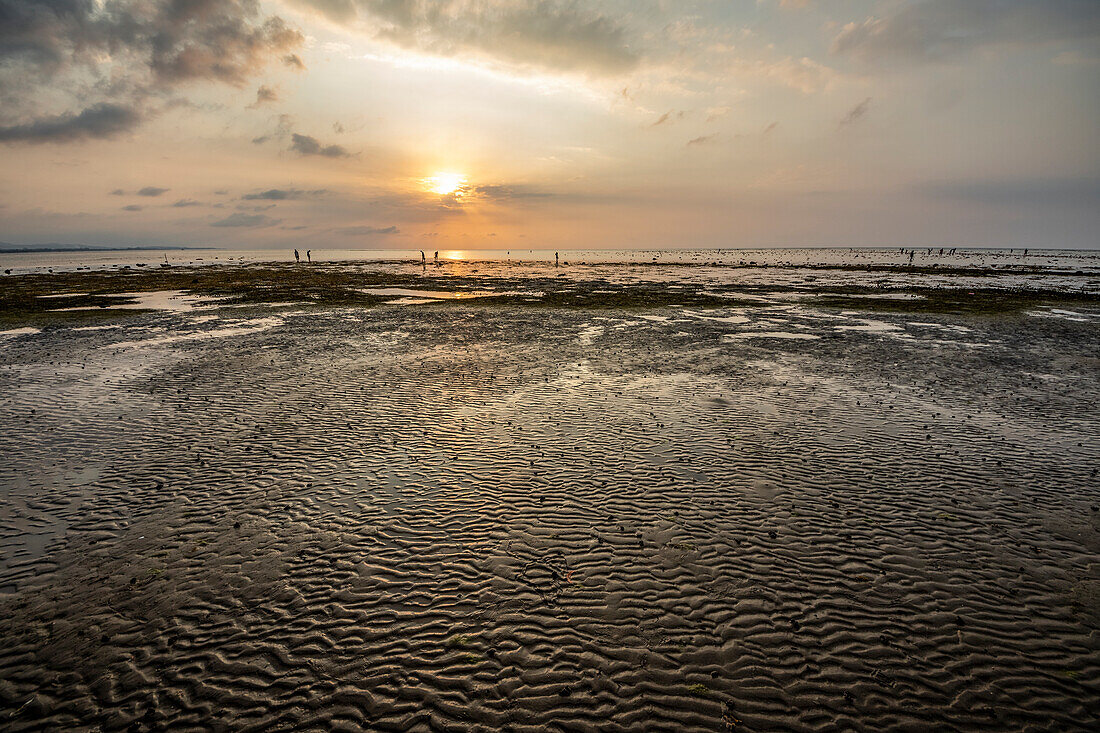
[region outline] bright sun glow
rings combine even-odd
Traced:
[[[439,172],[424,180],[428,189],[433,192],[442,195],[448,195],[456,193],[463,187],[466,182],[466,178],[462,174],[451,172]]]

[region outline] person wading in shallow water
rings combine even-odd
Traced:
[[[311,263],[311,250],[307,250],[307,263]]]
[[[295,248],[294,253],[296,263],[300,263],[300,258],[299,251]]]

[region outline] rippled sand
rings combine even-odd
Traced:
[[[456,300],[442,304],[341,308],[257,307],[133,314],[111,326],[61,325],[4,332],[0,347],[0,728],[7,730],[1096,730],[1100,722],[1100,382],[1096,308],[989,316],[840,311],[781,299],[753,308],[534,308]]]

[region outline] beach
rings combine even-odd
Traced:
[[[1048,261],[907,259],[895,250],[874,258],[721,255],[623,261],[478,261],[352,260],[297,266],[283,262],[119,265],[76,271],[50,261],[4,277],[0,320],[0,699],[0,727],[9,730],[252,730],[1087,731],[1100,727],[1100,286],[1095,253]]]

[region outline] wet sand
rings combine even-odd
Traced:
[[[1100,343],[1100,306],[1092,299],[1061,303],[1017,293],[1010,309],[971,309],[933,293],[794,291],[778,286],[725,289],[687,277],[661,293],[620,284],[489,277],[468,272],[422,290],[522,292],[498,298],[410,298],[400,293],[363,293],[363,302],[255,299],[233,290],[170,310],[8,313],[0,341],[0,667],[0,728],[7,730],[1095,730],[1100,724]],[[365,278],[361,288],[410,288],[408,278]],[[98,288],[66,282],[78,299]]]

